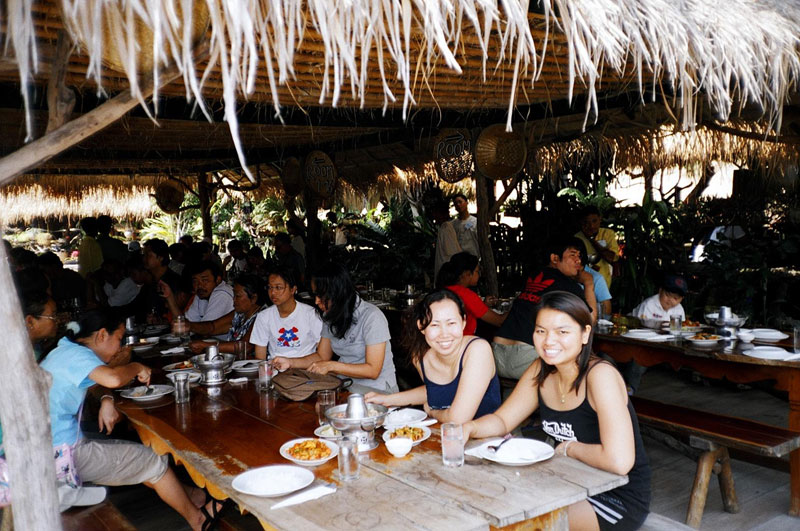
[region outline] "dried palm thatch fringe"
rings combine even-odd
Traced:
[[[83,217],[105,214],[113,214],[116,218],[145,219],[159,211],[150,195],[154,189],[144,186],[133,186],[126,188],[110,185],[84,187],[80,193],[71,194],[57,193],[45,186],[34,184],[19,185],[15,184],[3,188],[0,194],[0,225],[7,226],[22,222],[28,224],[39,218],[64,218],[79,219]]]
[[[586,118],[597,115],[597,92],[605,76],[620,76],[633,68],[638,76],[640,93],[644,95],[643,77],[652,72],[652,94],[667,94],[669,105],[679,108],[682,130],[693,129],[700,97],[706,99],[718,118],[726,121],[734,106],[756,102],[763,107],[773,129],[780,126],[782,105],[800,78],[800,2],[790,0],[543,0],[545,36],[537,41],[530,28],[529,0],[262,0],[205,0],[209,9],[211,55],[208,67],[197,80],[192,54],[192,0],[60,0],[73,40],[84,43],[90,60],[88,76],[101,85],[103,45],[103,20],[110,20],[114,40],[133,94],[145,105],[138,86],[137,56],[141,53],[135,38],[137,19],[153,29],[153,75],[155,79],[168,58],[180,67],[189,99],[194,98],[203,109],[201,90],[212,66],[220,65],[225,113],[240,159],[245,162],[237,132],[236,100],[254,93],[261,56],[266,64],[269,89],[277,115],[281,114],[277,87],[294,77],[294,52],[311,26],[324,41],[323,78],[319,101],[337,105],[343,88],[348,85],[354,99],[364,100],[368,71],[377,67],[382,81],[385,107],[397,98],[386,82],[387,71],[395,71],[404,88],[403,107],[404,116],[415,102],[411,90],[420,79],[425,82],[437,67],[461,72],[459,42],[467,34],[474,35],[484,52],[483,65],[510,61],[514,63],[507,127],[511,127],[512,113],[522,75],[535,85],[546,53],[557,53],[547,46],[549,35],[559,31],[567,38],[569,99],[577,85],[588,92]],[[26,103],[28,82],[38,66],[30,0],[7,0],[4,14],[10,32],[5,43],[16,55]],[[487,45],[496,31],[501,47],[492,49]]]
[[[529,147],[531,151],[527,168],[528,174],[553,178],[570,172],[596,169],[599,161],[603,161],[603,166],[615,171],[636,167],[655,169],[672,167],[693,168],[700,172],[710,163],[716,161],[730,162],[743,167],[759,167],[763,176],[772,177],[782,174],[787,167],[800,165],[800,145],[766,141],[755,138],[766,134],[767,127],[742,122],[734,124],[737,129],[754,133],[754,138],[745,138],[699,126],[695,131],[682,132],[666,126],[638,134],[626,134],[619,136],[607,136],[589,133],[569,142],[559,142]]]

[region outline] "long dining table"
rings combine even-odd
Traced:
[[[599,470],[562,455],[526,467],[509,467],[467,456],[463,467],[444,467],[441,459],[439,430],[432,426],[432,435],[404,458],[394,458],[382,444],[369,452],[362,452],[360,478],[347,482],[338,480],[337,458],[314,468],[315,484],[335,484],[337,492],[302,504],[271,510],[272,505],[285,498],[264,498],[243,494],[232,487],[233,478],[249,469],[274,464],[290,464],[279,454],[280,445],[294,438],[311,437],[318,424],[313,401],[291,402],[270,393],[259,391],[254,380],[213,387],[192,384],[190,402],[177,405],[171,395],[147,402],[119,398],[115,404],[133,425],[143,442],[159,454],[170,454],[177,463],[184,466],[195,483],[220,500],[231,498],[243,512],[254,514],[265,529],[388,529],[471,530],[498,528],[567,529],[566,506],[626,483],[628,478]],[[154,367],[182,359],[171,357],[144,360]],[[156,367],[152,381],[160,383],[164,374]]]
[[[792,349],[789,341],[765,343],[720,342],[709,347],[696,347],[686,339],[674,339],[664,342],[654,342],[626,337],[613,333],[596,333],[594,337],[595,350],[606,354],[621,362],[635,360],[638,364],[648,367],[665,363],[675,370],[685,367],[696,371],[705,377],[716,379],[724,378],[735,383],[748,383],[771,380],[773,388],[788,392],[789,414],[788,428],[800,431],[800,361],[765,360],[747,354],[757,345],[775,345]],[[800,516],[800,450],[794,450],[789,457],[790,479],[790,515]]]

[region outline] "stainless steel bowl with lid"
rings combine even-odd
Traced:
[[[191,358],[191,362],[197,367],[201,374],[201,378],[200,383],[204,385],[218,385],[226,383],[225,372],[231,365],[235,359],[234,354],[216,354],[213,358],[209,360],[206,354],[199,354]]]
[[[375,429],[382,424],[389,410],[385,406],[376,404],[364,404],[363,395],[357,394],[351,394],[347,403],[331,407],[326,410],[325,415],[332,427],[342,432],[342,437],[351,437],[358,441],[358,448],[359,452],[372,450],[379,445],[374,436]]]

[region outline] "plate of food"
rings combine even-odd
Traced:
[[[412,408],[403,408],[390,412],[386,417],[384,423],[385,426],[397,426],[397,427],[420,422],[426,419],[427,415],[424,411]]]
[[[404,426],[392,430],[388,430],[383,433],[383,440],[385,442],[394,438],[403,437],[412,439],[414,447],[431,436],[431,430],[427,427],[420,427]]]
[[[308,469],[292,465],[271,465],[250,470],[235,477],[232,482],[232,488],[244,494],[262,497],[278,497],[304,488],[313,482],[315,475]]]
[[[320,426],[314,430],[314,435],[321,438],[328,439],[336,440],[342,438],[342,432],[334,428],[330,424],[325,424],[322,426]]]
[[[301,438],[291,440],[283,444],[279,449],[280,455],[296,464],[304,466],[316,466],[326,462],[338,455],[338,445],[325,439],[305,438]]]
[[[191,370],[195,369],[195,365],[189,360],[183,361],[166,365],[163,368],[164,371],[180,371]]]
[[[189,371],[174,371],[167,374],[166,377],[174,383],[175,380],[174,375],[178,372],[186,372],[189,376],[189,382],[192,383],[198,382],[201,378],[201,373],[198,371],[191,370]]]
[[[154,400],[163,396],[173,393],[174,387],[170,385],[155,384],[150,386],[151,393],[148,393],[148,386],[139,386],[128,389],[122,390],[120,394],[122,397],[131,399],[135,401],[145,401]]]
[[[549,459],[554,456],[554,448],[542,441],[524,438],[512,438],[505,443],[495,452],[489,449],[489,446],[495,446],[500,444],[504,439],[493,439],[484,443],[475,450],[479,457],[508,466],[526,466],[541,461]]]
[[[717,343],[722,337],[718,335],[707,333],[699,333],[688,337],[688,340],[692,342],[693,345],[698,346],[709,346],[716,345]]]

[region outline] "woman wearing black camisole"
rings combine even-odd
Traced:
[[[633,409],[629,402],[623,379],[612,365],[600,361],[592,355],[592,319],[582,300],[569,293],[555,291],[543,296],[537,310],[533,340],[540,357],[528,368],[505,403],[494,413],[464,424],[464,437],[480,438],[507,434],[539,407],[545,431],[559,442],[555,453],[577,459],[587,464],[610,472],[629,475],[629,484],[568,506],[569,529],[609,529],[624,531],[638,529],[647,517],[650,500],[650,470]]]

